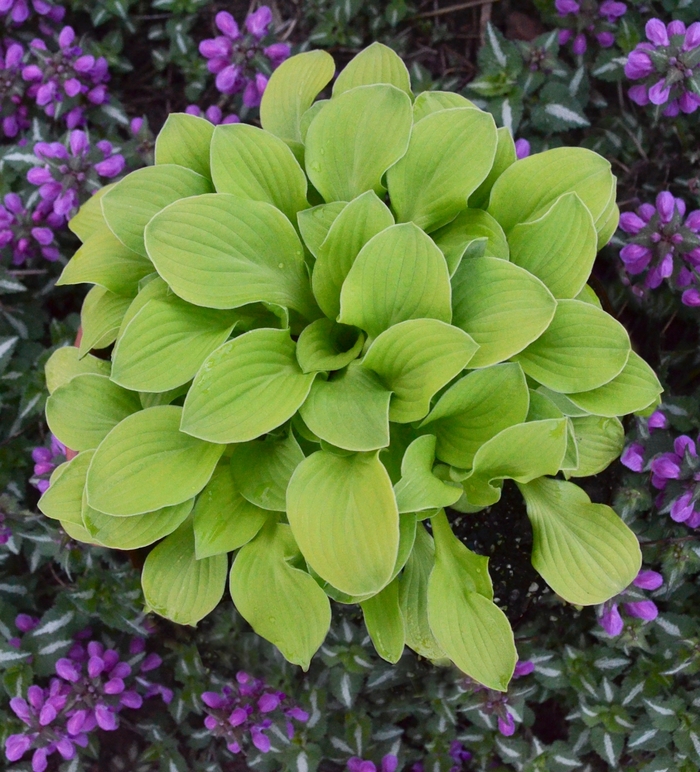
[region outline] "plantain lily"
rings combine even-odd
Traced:
[[[657,401],[661,388],[652,370],[632,351],[626,330],[601,307],[586,283],[598,249],[616,228],[615,179],[606,160],[585,148],[556,148],[516,162],[510,135],[468,100],[448,92],[412,94],[407,69],[390,49],[375,43],[355,57],[336,80],[330,98],[316,100],[334,74],[333,58],[320,50],[292,57],[273,73],[261,105],[262,126],[210,124],[189,114],[170,115],[156,142],[156,165],[134,172],[85,204],[72,225],[84,243],[65,268],[60,283],[94,283],[83,305],[81,348],[57,351],[47,364],[49,427],[78,456],[57,469],[39,506],[77,539],[126,550],[158,543],[142,569],[147,607],[179,623],[196,624],[220,601],[229,575],[230,594],[241,615],[289,660],[306,668],[328,631],[332,600],[360,605],[379,655],[396,662],[405,645],[434,660],[448,660],[490,688],[505,690],[517,661],[512,630],[494,600],[486,559],[471,552],[454,535],[444,508],[470,513],[498,502],[504,479],[513,480],[522,492],[534,533],[533,564],[555,592],[575,604],[600,604],[630,584],[640,567],[637,539],[609,507],[592,502],[570,479],[599,472],[619,455],[623,437],[618,416],[642,410]],[[89,352],[110,349],[111,364]]]

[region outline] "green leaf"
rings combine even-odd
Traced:
[[[517,159],[514,141],[510,128],[503,126],[497,130],[497,147],[493,165],[485,180],[469,198],[468,205],[473,208],[487,209],[492,188],[496,181],[506,169],[512,165]]]
[[[137,314],[150,300],[155,299],[165,300],[173,294],[167,284],[154,272],[142,282],[138,293],[129,306],[127,310],[124,314],[121,322],[117,339],[121,338],[127,326]]]
[[[621,454],[624,444],[624,430],[620,421],[616,417],[611,418],[592,416],[571,418],[578,455],[578,465],[567,475],[571,477],[585,477],[597,474],[603,471]]]
[[[425,435],[414,440],[405,452],[401,468],[402,478],[394,487],[399,513],[416,512],[451,506],[461,497],[462,489],[457,485],[444,482],[436,477],[432,472],[435,457],[436,437],[432,435]]]
[[[77,375],[65,384],[57,388],[47,401],[46,408],[46,419],[52,433],[69,448],[78,451],[96,448],[113,427],[126,417],[142,408],[137,394],[130,392],[114,383],[106,375],[88,374]]]
[[[484,367],[506,360],[524,349],[543,334],[554,317],[557,305],[552,295],[542,282],[524,269],[504,260],[491,257],[479,257],[463,260],[452,279],[453,301],[453,324],[466,331],[480,347],[470,362],[472,368]]]
[[[383,193],[382,176],[407,150],[412,122],[411,101],[405,93],[393,86],[380,84],[354,88],[335,97],[315,116],[307,132],[305,160],[307,176],[326,201],[350,201],[368,190],[373,190],[378,194]]]
[[[362,361],[362,365],[378,374],[392,394],[389,417],[392,422],[407,423],[425,418],[430,408],[430,401],[434,394],[463,370],[470,361],[478,347],[472,338],[456,327],[434,319],[411,319],[394,325],[379,335],[372,344]]]
[[[156,165],[169,164],[176,164],[187,168],[207,178],[211,178],[210,165],[210,148],[214,127],[208,120],[185,113],[170,113],[156,139],[155,146],[155,161]]]
[[[183,166],[172,164],[163,164],[156,166],[143,168],[129,174],[102,198],[102,208],[106,222],[115,235],[125,246],[143,256],[147,254],[144,242],[144,229],[153,216],[175,201],[188,197],[211,193],[212,189],[211,182],[203,176]]]
[[[609,382],[623,370],[630,353],[629,337],[621,324],[608,314],[592,305],[575,300],[559,300],[551,323],[545,332],[533,343],[513,358],[521,364],[526,374],[550,389],[568,394],[593,390]]]
[[[217,192],[233,194],[241,198],[270,203],[280,210],[294,223],[298,211],[308,208],[306,197],[307,183],[305,175],[287,144],[273,134],[251,125],[241,123],[216,126],[211,143],[211,162],[212,178]]]
[[[473,108],[453,108],[428,115],[414,126],[406,154],[387,172],[387,181],[392,207],[399,223],[411,221],[424,230],[430,232],[450,222],[458,213],[466,208],[468,198],[486,178],[493,164],[497,142],[495,122],[489,114]]]
[[[443,511],[431,520],[435,542],[435,564],[430,575],[428,590],[428,616],[431,629],[441,648],[460,669],[476,681],[494,690],[506,691],[517,660],[517,654],[510,624],[501,610],[492,602],[493,592],[487,568],[488,559],[470,552],[453,534]]]
[[[75,541],[96,546],[102,546],[93,539],[82,524],[82,521],[80,524],[68,521],[61,521],[60,524],[63,529],[69,537]]]
[[[575,298],[585,285],[591,271],[597,250],[597,235],[592,216],[576,192],[562,195],[542,217],[524,224],[517,224],[509,234],[508,240],[512,262],[524,268],[544,282],[556,298]]]
[[[587,284],[586,284],[574,299],[589,303],[598,307],[602,309],[602,305],[600,300],[593,289]]]
[[[416,97],[413,107],[413,116],[414,124],[417,123],[425,117],[433,113],[453,108],[476,107],[473,102],[454,92],[440,91],[424,91]]]
[[[318,378],[313,385],[307,399],[300,409],[301,416],[308,427],[316,436],[337,447],[352,451],[369,451],[389,446],[389,405],[392,392],[385,387],[377,376],[353,362],[347,369],[335,374],[327,381]]]
[[[543,478],[519,487],[525,499],[534,535],[532,564],[553,590],[568,602],[580,605],[600,604],[620,593],[632,583],[641,566],[641,553],[636,536],[620,519],[610,507],[591,503],[585,492],[572,483]]]
[[[326,637],[331,621],[330,603],[324,592],[309,574],[295,567],[299,557],[299,551],[289,526],[269,522],[254,540],[242,547],[235,560],[230,575],[230,591],[235,607],[256,633],[275,645],[287,660],[308,670],[311,659]]]
[[[479,209],[467,209],[462,212],[449,224],[433,232],[431,236],[444,255],[448,265],[450,276],[454,275],[469,246],[479,239],[486,239],[483,255],[509,260],[509,247],[504,233],[497,221],[486,212]]]
[[[231,458],[231,474],[236,488],[247,501],[265,510],[284,512],[286,508],[286,491],[291,477],[295,469],[304,460],[304,455],[291,431],[284,437],[268,436],[262,439],[234,446]]]
[[[89,536],[103,546],[123,550],[134,550],[150,545],[174,532],[187,518],[192,509],[194,498],[180,504],[144,514],[126,518],[116,517],[99,512],[88,505],[86,493],[84,491],[82,516],[83,524]]]
[[[472,473],[461,482],[469,504],[481,507],[493,505],[501,498],[501,482],[505,477],[524,484],[546,474],[555,475],[561,467],[567,447],[567,420],[562,418],[523,423],[508,427],[481,446],[474,456]]]
[[[195,496],[208,482],[225,446],[207,443],[179,431],[182,409],[175,406],[159,406],[146,409],[127,417],[110,432],[97,449],[89,470],[87,480],[88,504],[99,511],[116,516],[127,516],[141,514],[181,503]]]
[[[366,627],[379,656],[391,663],[395,664],[401,658],[405,643],[405,634],[404,621],[399,602],[399,582],[397,578],[386,586],[382,591],[371,598],[361,603],[362,610]]]
[[[74,346],[63,346],[52,353],[45,365],[45,375],[48,392],[52,394],[57,388],[68,383],[75,376],[85,374],[110,375],[110,363],[89,355],[80,358],[79,349]]]
[[[156,613],[179,624],[195,625],[215,608],[221,599],[225,588],[228,561],[225,554],[196,560],[194,538],[191,520],[187,521],[151,551],[145,561],[142,576],[142,587],[147,605]]]
[[[335,220],[347,205],[347,202],[337,201],[300,211],[297,215],[297,220],[300,232],[306,246],[314,257],[318,257],[320,247],[327,235],[330,228]]]
[[[275,69],[265,90],[260,107],[261,126],[266,130],[286,141],[303,143],[300,127],[301,117],[311,105],[318,94],[331,80],[335,72],[335,63],[331,55],[321,49],[299,54],[288,59]]]
[[[353,595],[378,592],[390,581],[398,552],[399,536],[399,517],[390,479],[376,453],[363,453],[341,456],[322,450],[306,458],[296,469],[287,490],[287,515],[296,540],[306,560],[320,576],[342,592]]]
[[[591,414],[610,417],[624,415],[642,410],[654,401],[664,390],[651,367],[632,350],[625,366],[617,376],[607,383],[593,390],[569,395],[570,400],[576,405]]]
[[[516,363],[507,363],[472,372],[452,385],[440,398],[427,418],[421,423],[421,428],[428,426],[430,432],[437,436],[436,454],[439,459],[454,466],[467,469],[471,467],[478,448],[507,427],[523,422],[528,412],[529,398],[527,385],[522,369]]]
[[[329,319],[322,318],[317,320],[305,328],[297,340],[296,355],[302,371],[306,373],[324,371],[339,370],[345,367],[360,355],[365,339],[363,334],[355,328],[339,324]]]
[[[390,84],[405,92],[412,98],[409,72],[401,58],[390,48],[378,42],[374,42],[359,53],[347,64],[334,83],[333,92],[334,97],[356,87],[377,84]]]
[[[236,486],[229,465],[217,467],[210,480],[197,498],[193,513],[193,523],[196,555],[199,559],[230,552],[240,548],[254,538],[268,519],[270,513],[252,504],[243,497]]]
[[[235,308],[250,303],[262,301],[292,308],[303,314],[317,316],[304,261],[302,245],[291,223],[278,209],[264,202],[246,200],[222,193],[177,201],[152,219],[146,230],[146,242],[148,253],[160,274],[178,296],[193,304],[213,308]]]
[[[112,357],[112,380],[129,389],[148,392],[164,392],[188,382],[193,378],[204,361],[213,351],[226,341],[237,321],[237,314],[233,311],[222,311],[194,306],[173,295],[161,299],[153,299],[147,302],[125,328],[116,345]]]
[[[418,654],[431,660],[444,660],[445,655],[434,636],[428,621],[428,602],[427,595],[429,578],[435,562],[435,550],[433,540],[421,523],[417,529],[414,548],[409,557],[399,580],[399,602],[405,624],[406,645]]]
[[[84,203],[80,207],[78,212],[68,223],[68,228],[84,243],[93,235],[106,226],[106,222],[103,215],[101,201],[102,196],[112,189],[116,183],[112,183],[99,189]]]
[[[518,161],[509,167],[497,180],[492,190],[488,211],[498,220],[507,235],[516,224],[528,222],[542,216],[559,197],[569,192],[576,192],[592,215],[599,237],[599,248],[606,242],[614,207],[615,181],[609,162],[601,156],[587,149],[578,147],[563,147],[549,150]]]
[[[81,322],[82,336],[79,348],[80,356],[87,354],[90,350],[105,348],[115,342],[123,317],[132,301],[131,297],[115,294],[100,286],[94,286],[85,297],[81,311]]]
[[[312,286],[317,302],[328,318],[335,319],[340,311],[340,295],[343,284],[359,252],[371,238],[394,224],[394,218],[387,207],[373,191],[368,191],[349,203],[342,210],[332,224],[325,239],[316,252],[317,260],[313,267]]]
[[[42,513],[48,517],[56,520],[82,525],[82,499],[87,472],[94,453],[93,449],[80,453],[71,460],[58,466],[51,475],[50,485],[46,492],[40,498],[37,506]]]
[[[206,359],[195,378],[184,404],[182,431],[212,442],[246,442],[267,433],[291,418],[305,400],[316,374],[304,374],[298,365],[295,354],[295,344],[291,339],[288,330],[259,329],[248,332],[222,345]]]
[[[370,240],[359,253],[342,287],[340,322],[360,327],[373,338],[393,325],[409,319],[432,318],[449,323],[452,317],[451,294],[447,265],[443,255],[431,239],[413,223],[390,226]]]
[[[134,294],[137,290],[139,281],[153,271],[153,265],[149,260],[124,246],[105,225],[93,233],[75,253],[64,269],[56,283],[57,286],[84,283],[98,284],[115,293],[125,295]]]

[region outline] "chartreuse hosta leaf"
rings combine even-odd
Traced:
[[[457,467],[467,469],[471,467],[478,448],[507,427],[523,422],[528,412],[529,400],[528,389],[523,370],[516,363],[505,363],[481,370],[473,371],[452,385],[440,398],[429,415],[421,425],[437,437],[436,454],[440,460]]]
[[[547,474],[555,475],[561,467],[567,447],[567,422],[565,418],[536,421],[514,425],[505,429],[481,446],[474,456],[472,472],[461,482],[469,504],[479,507],[490,506],[501,498],[501,481],[506,478],[525,483]]]
[[[313,256],[317,258],[321,246],[335,220],[347,205],[347,202],[337,201],[326,204],[323,204],[298,212],[297,219],[299,230],[306,246]]]
[[[416,533],[414,548],[399,579],[399,602],[405,625],[405,642],[413,651],[430,660],[446,661],[446,654],[440,647],[431,629],[428,619],[428,587],[429,579],[435,563],[435,549],[433,539],[427,532],[424,526],[419,523]]]
[[[121,518],[101,513],[89,506],[85,492],[83,492],[82,521],[85,528],[90,537],[103,546],[125,550],[139,549],[154,543],[174,532],[188,518],[194,503],[194,498],[180,504],[151,512],[126,518]]]
[[[627,363],[621,372],[609,382],[593,390],[569,395],[570,400],[576,405],[589,413],[602,416],[619,416],[640,411],[653,402],[664,391],[654,372],[648,364],[632,350]]]
[[[488,205],[491,191],[496,181],[505,170],[517,160],[514,140],[510,129],[504,126],[497,130],[497,147],[492,168],[484,181],[470,197],[468,203],[469,207],[485,209]]]
[[[376,84],[390,84],[402,90],[412,97],[409,73],[402,59],[391,49],[381,43],[375,42],[366,48],[353,58],[340,74],[334,83],[333,92],[334,97],[355,87]]]
[[[151,220],[146,229],[146,243],[149,255],[159,273],[177,295],[193,304],[213,308],[234,308],[250,303],[262,301],[292,308],[303,314],[317,315],[305,266],[302,246],[291,223],[279,210],[266,202],[247,200],[229,194],[219,193],[178,201],[165,209]]]
[[[483,243],[483,252],[477,256],[486,256],[509,260],[509,250],[508,243],[501,227],[496,220],[483,210],[475,209],[465,209],[452,222],[433,232],[431,236],[445,256],[451,276],[455,273],[463,257],[471,257],[471,252],[479,243]]]
[[[360,355],[365,339],[363,334],[356,328],[336,323],[329,319],[323,318],[315,321],[303,330],[297,341],[296,354],[300,366],[305,373],[324,371],[339,370],[345,367]]]
[[[408,145],[412,122],[411,100],[406,93],[391,85],[380,84],[357,87],[336,96],[313,119],[306,136],[305,161],[307,174],[311,182],[326,201],[350,201],[368,190],[383,193],[382,175],[403,156]]]
[[[144,245],[144,229],[153,216],[173,202],[188,197],[212,192],[211,180],[185,167],[173,164],[164,164],[138,170],[128,175],[102,198],[103,213],[108,226],[122,243],[135,252],[146,257],[146,249]]]
[[[291,430],[286,436],[277,437],[270,435],[261,440],[256,440],[235,446],[231,458],[231,472],[236,488],[247,501],[265,510],[284,512],[286,507],[286,491],[291,477],[295,469],[304,460],[304,455]]]
[[[53,434],[70,449],[78,451],[96,448],[104,438],[120,421],[141,408],[138,395],[112,382],[107,375],[87,373],[75,376],[63,385],[58,387],[47,400],[46,411],[47,422]]]
[[[326,595],[311,576],[300,567],[304,563],[289,526],[279,523],[269,522],[255,539],[243,547],[237,555],[230,573],[230,592],[237,610],[256,632],[276,646],[287,660],[307,670],[311,659],[326,637],[331,621],[330,603]]]
[[[254,505],[244,498],[234,482],[229,465],[224,463],[217,467],[209,481],[197,499],[193,514],[193,523],[196,555],[198,559],[226,553],[238,549],[255,537],[270,516],[270,512]]]
[[[335,446],[352,451],[369,451],[389,446],[389,408],[391,392],[374,373],[352,362],[346,369],[332,375],[329,380],[316,379],[307,399],[300,409],[301,416],[308,427],[316,436]]]
[[[343,284],[360,250],[371,238],[390,226],[394,225],[394,218],[389,210],[373,191],[367,191],[344,207],[332,224],[325,239],[316,252],[317,260],[313,267],[312,286],[316,300],[327,317],[335,319],[340,311],[340,295]]]
[[[575,417],[570,419],[573,429],[578,455],[578,463],[575,468],[568,473],[570,477],[585,477],[600,473],[610,465],[621,454],[624,444],[624,430],[620,421],[615,417],[584,416],[586,417]]]
[[[404,649],[406,635],[404,621],[399,601],[399,580],[395,579],[380,592],[360,604],[366,626],[378,654],[384,659],[395,664],[400,659]]]
[[[467,199],[485,179],[493,163],[497,141],[496,127],[491,115],[474,108],[454,108],[430,114],[414,126],[406,154],[387,172],[387,183],[392,206],[398,222],[413,222],[428,233],[448,223],[461,211],[466,208]]]
[[[452,279],[453,303],[453,324],[466,331],[480,347],[470,362],[471,367],[484,367],[506,360],[524,349],[543,334],[553,320],[557,304],[553,296],[542,282],[527,271],[505,260],[491,257],[477,257],[463,260]]]
[[[568,193],[561,196],[541,218],[514,227],[508,237],[511,261],[524,268],[544,282],[556,298],[575,298],[585,285],[590,274],[597,251],[597,236],[592,216],[577,193]]]
[[[389,417],[393,422],[406,423],[422,419],[427,415],[433,395],[463,370],[473,357],[478,346],[471,337],[458,328],[435,319],[413,319],[396,324],[383,332],[375,339],[362,361],[362,365],[378,374],[385,385],[392,393]]]
[[[473,102],[454,92],[436,91],[423,91],[416,98],[413,105],[413,115],[414,123],[417,123],[425,117],[435,112],[453,108],[476,107]]]
[[[325,51],[317,50],[300,54],[284,61],[273,73],[265,90],[260,107],[261,124],[265,130],[290,143],[301,145],[303,141],[300,129],[301,117],[311,105],[318,94],[331,80],[335,71],[335,64],[332,57]]]
[[[278,208],[294,223],[297,212],[309,207],[306,199],[307,183],[305,174],[289,148],[283,141],[271,133],[250,125],[240,123],[216,126],[211,143],[211,172],[216,192],[229,193],[245,199],[268,202]]]
[[[391,326],[410,319],[430,318],[449,323],[452,317],[451,304],[451,292],[447,264],[443,255],[433,241],[412,222],[387,228],[370,240],[360,251],[342,287],[339,322],[363,328],[372,339]]]
[[[51,355],[45,366],[45,373],[47,388],[50,395],[59,387],[67,383],[76,376],[85,374],[110,375],[110,363],[87,354],[81,358],[77,346],[64,346],[55,350]]]
[[[81,323],[82,335],[79,350],[81,356],[87,354],[90,350],[106,348],[115,341],[124,315],[133,300],[132,296],[118,295],[96,284],[88,293],[84,301],[81,313]]]
[[[181,503],[195,496],[207,483],[223,451],[225,446],[208,443],[179,431],[182,409],[175,406],[159,406],[143,410],[127,417],[111,430],[96,450],[87,477],[88,504],[99,511],[116,516],[127,516],[141,514]]]
[[[521,365],[526,374],[553,391],[570,393],[590,391],[606,384],[622,372],[630,355],[630,343],[627,333],[620,323],[603,311],[590,304],[575,300],[562,300],[557,303],[555,314],[547,330],[533,343],[514,357]]]
[[[80,208],[79,212],[71,218],[68,224],[68,228],[84,243],[95,233],[107,225],[102,212],[101,199],[107,192],[113,188],[116,183],[111,183],[95,192]]]
[[[432,472],[435,457],[436,437],[432,435],[425,435],[414,440],[405,452],[401,468],[402,478],[394,487],[399,513],[422,511],[450,506],[460,498],[462,491],[458,484],[445,482],[436,477]]]
[[[197,560],[195,553],[195,546],[192,522],[188,520],[152,550],[146,559],[142,575],[142,585],[146,603],[153,611],[179,624],[194,625],[214,609],[222,597],[225,587],[228,562],[226,555],[218,555]]]
[[[576,299],[596,306],[597,307],[602,309],[602,304],[595,292],[587,283],[581,290],[575,298]]]
[[[295,343],[291,340],[288,330],[259,329],[244,334],[222,345],[206,359],[195,378],[184,404],[182,430],[193,436],[215,442],[233,443],[252,440],[276,428],[291,418],[305,400],[316,374],[304,374],[298,364],[295,355]]]
[[[64,269],[56,284],[65,285],[84,283],[95,283],[115,293],[127,295],[137,291],[139,281],[153,271],[153,265],[148,259],[124,246],[105,224],[94,232],[77,251]]]
[[[598,247],[605,245],[616,228],[616,222],[612,212],[615,206],[615,179],[612,174],[609,162],[599,155],[585,148],[555,148],[542,153],[532,155],[513,164],[498,178],[491,192],[488,210],[500,223],[507,234],[518,224],[537,219],[547,212],[555,201],[565,193],[574,192],[579,196],[592,215],[598,235]],[[614,225],[611,231],[611,223],[614,219]]]
[[[533,526],[534,542],[532,561],[535,568],[555,592],[570,603],[585,605],[600,604],[621,592],[634,580],[641,566],[641,552],[637,538],[609,506],[592,503],[584,491],[572,483],[546,478],[542,478],[519,486],[526,502],[528,515]]]
[[[157,273],[153,272],[141,282],[138,293],[129,305],[121,320],[117,339],[121,338],[126,328],[131,321],[146,304],[151,300],[155,299],[164,300],[173,294],[167,284],[159,277]]]
[[[296,468],[287,490],[287,515],[296,540],[306,561],[324,579],[339,590],[350,595],[359,595],[378,592],[391,580],[399,546],[399,517],[390,478],[376,453],[360,453],[340,456],[325,450],[310,455]]]
[[[225,342],[237,321],[236,311],[222,311],[194,306],[171,294],[168,298],[149,300],[127,325],[119,339],[112,354],[112,381],[135,391],[163,392],[177,387],[191,380],[208,355]]]
[[[157,136],[155,146],[155,165],[174,164],[185,167],[207,178],[211,179],[210,164],[210,148],[214,127],[208,120],[185,113],[171,113]]]
[[[82,525],[82,499],[88,469],[94,454],[94,450],[88,450],[80,453],[69,461],[58,466],[51,475],[50,486],[40,499],[38,505],[39,510],[48,517],[61,521]]]
[[[431,520],[435,542],[435,563],[430,575],[428,587],[428,617],[431,630],[441,648],[460,669],[475,680],[495,690],[506,691],[517,660],[517,654],[510,624],[504,614],[493,602],[493,590],[487,569],[488,559],[471,552],[452,533],[446,515],[442,512]]]

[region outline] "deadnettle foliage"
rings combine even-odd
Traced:
[[[262,129],[242,124],[220,125],[186,114],[170,116],[156,142],[155,166],[136,171],[92,197],[68,224],[84,243],[66,267],[58,283],[93,283],[82,310],[80,346],[59,349],[47,364],[47,421],[55,436],[78,455],[55,470],[39,507],[77,539],[127,550],[159,542],[146,558],[141,582],[149,608],[181,624],[195,624],[220,602],[226,585],[240,614],[291,661],[305,668],[325,638],[331,617],[330,600],[360,605],[377,652],[394,663],[406,645],[430,659],[450,659],[473,679],[495,690],[505,690],[517,663],[511,627],[494,600],[486,559],[468,550],[452,532],[445,507],[469,513],[498,503],[504,480],[514,480],[524,497],[534,533],[533,564],[557,594],[574,604],[600,604],[624,590],[638,574],[641,560],[637,539],[608,506],[595,503],[569,479],[599,473],[622,451],[623,431],[618,417],[656,403],[661,388],[653,372],[632,350],[624,328],[604,311],[586,283],[597,251],[616,229],[615,179],[606,160],[583,148],[559,148],[518,160],[511,134],[461,96],[443,91],[413,96],[406,67],[390,49],[376,43],[353,59],[335,81],[330,99],[314,101],[335,75],[335,63],[323,50],[299,54],[274,71],[261,103]],[[89,354],[113,346],[109,360]]]

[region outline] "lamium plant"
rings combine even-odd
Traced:
[[[496,128],[493,118],[456,93],[426,92],[414,97],[405,65],[390,49],[376,43],[354,57],[321,100],[336,71],[331,55],[318,50],[291,57],[273,72],[261,103],[261,128],[243,124],[217,125],[189,114],[170,115],[156,142],[155,163],[101,189],[69,223],[83,243],[64,270],[60,284],[93,283],[83,305],[81,343],[56,350],[47,365],[47,422],[56,438],[78,454],[55,470],[39,507],[76,539],[120,550],[155,545],[144,562],[142,582],[147,607],[179,623],[195,625],[221,601],[227,581],[238,612],[290,661],[306,668],[328,632],[332,601],[360,605],[377,653],[395,663],[406,645],[434,661],[449,661],[487,687],[505,691],[517,660],[511,627],[494,600],[486,558],[470,552],[452,532],[449,511],[473,512],[498,503],[504,479],[513,480],[522,493],[534,533],[533,564],[555,593],[575,605],[602,604],[633,583],[642,562],[636,537],[609,507],[595,503],[569,479],[597,474],[619,455],[624,441],[620,416],[655,406],[662,388],[648,365],[631,350],[628,335],[586,284],[597,252],[617,229],[616,182],[605,159],[584,148],[558,148],[518,160],[509,131]]]

